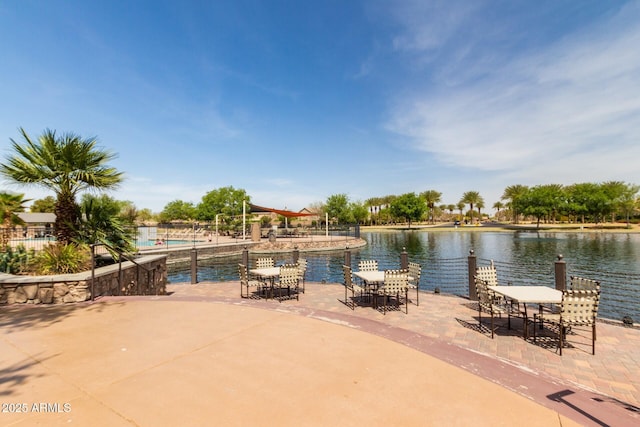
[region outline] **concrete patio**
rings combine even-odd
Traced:
[[[556,355],[554,339],[548,335],[535,345],[521,338],[521,326],[516,319],[511,330],[501,326],[492,341],[487,330],[478,326],[476,305],[464,298],[421,293],[419,306],[410,305],[408,315],[402,311],[380,312],[366,306],[352,310],[343,303],[344,293],[342,285],[309,283],[300,300],[276,301],[241,299],[238,282],[169,285],[172,295],[153,297],[106,297],[91,303],[55,306],[4,306],[0,311],[0,394],[2,402],[1,425],[270,425],[510,425],[521,421],[529,425],[638,425],[640,393],[639,366],[640,330],[600,323],[595,357],[591,355],[588,334],[572,335],[563,356]]]

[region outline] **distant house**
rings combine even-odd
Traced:
[[[53,213],[32,213],[22,212],[15,214],[19,217],[24,221],[27,226],[43,226],[47,225],[51,226],[55,223],[56,215]]]
[[[32,213],[23,212],[15,214],[24,221],[25,224],[22,228],[22,237],[42,237],[51,235],[56,217],[54,213]]]
[[[310,227],[314,221],[318,221],[319,217],[317,213],[313,212],[307,208],[304,208],[298,212],[303,215],[300,215],[302,216],[296,218],[296,222],[301,226],[306,227]]]

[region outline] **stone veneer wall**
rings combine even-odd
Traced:
[[[91,299],[92,283],[92,276],[91,271],[67,275],[37,276],[20,276],[4,274],[0,274],[0,304],[14,304],[18,303],[37,304],[56,304],[87,301]],[[166,295],[167,274],[166,261],[166,255],[150,255],[137,258],[135,263],[145,267],[140,267],[132,262],[123,262],[121,267],[117,264],[95,269],[95,281],[92,286],[96,297],[111,295]]]

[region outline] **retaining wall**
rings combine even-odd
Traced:
[[[56,304],[78,302],[90,300],[93,292],[95,297],[111,295],[164,295],[166,291],[167,278],[166,255],[146,255],[135,260],[138,265],[128,261],[95,269],[95,280],[92,281],[92,272],[88,271],[74,274],[42,276],[20,276],[5,274],[0,274],[0,304]]]

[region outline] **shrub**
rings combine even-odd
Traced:
[[[24,245],[18,245],[15,249],[9,246],[5,247],[5,251],[0,253],[0,271],[9,274],[17,274],[27,270],[30,258],[33,258],[34,254],[34,250],[27,251]]]
[[[85,245],[70,244],[66,245],[58,243],[45,246],[44,250],[37,254],[35,262],[37,273],[45,275],[50,274],[69,274],[87,270],[91,267],[91,258],[89,248]]]

